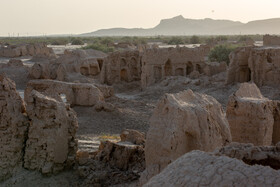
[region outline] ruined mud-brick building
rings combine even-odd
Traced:
[[[204,71],[205,63],[205,57],[208,55],[210,48],[203,46],[195,48],[174,48],[156,49],[152,49],[146,50],[142,57],[142,67],[141,84],[143,88],[148,86],[159,81],[163,78],[169,76],[186,76],[190,75],[194,71],[198,71],[201,75]]]
[[[117,52],[113,53],[104,59],[104,67],[101,74],[101,82],[106,83],[110,85],[114,83],[125,82],[130,82],[134,81],[141,80],[142,89],[150,85],[159,81],[165,77],[170,76],[187,76],[196,71],[200,73],[204,73],[205,61],[205,56],[207,56],[209,52],[209,47],[203,46],[195,48],[159,48],[147,49],[141,52],[137,51],[138,50],[132,51]]]
[[[100,74],[103,64],[103,58],[107,56],[105,53],[89,49],[90,50],[82,50],[70,51],[66,50],[63,55],[49,63],[36,63],[32,68],[30,72],[30,77],[36,79],[54,79],[62,81],[68,81],[70,82],[79,80],[81,82],[87,82],[81,78],[81,74],[86,77],[97,78],[101,75]]]
[[[239,48],[230,54],[230,63],[227,75],[227,83],[243,82],[247,82],[251,81],[255,83],[259,86],[268,85],[272,86],[276,86],[280,85],[280,47],[274,46],[269,47],[243,47]]]
[[[264,35],[263,38],[263,45],[266,46],[280,46],[280,37],[278,36]]]
[[[140,80],[141,71],[141,67],[140,58],[141,60],[140,52],[137,50],[132,50],[134,51],[115,52],[111,54],[107,57],[104,60],[104,65],[102,69],[101,76],[101,81],[102,83],[106,83],[110,85],[114,83],[122,82],[122,81],[126,82],[137,81],[135,80]]]
[[[25,101],[23,101],[16,89],[15,83],[10,79],[0,75],[0,162],[0,183],[5,180],[11,177],[23,168],[30,170],[37,170],[44,174],[49,174],[56,173],[65,169],[72,168],[74,165],[76,157],[77,145],[76,133],[78,126],[78,122],[75,111],[70,108],[69,104],[63,102],[51,97],[46,96],[34,90],[25,94]]]
[[[4,46],[6,45],[0,45],[0,56],[3,57],[7,57],[11,58],[23,56],[35,56],[46,57],[55,56],[55,55],[52,48],[47,47],[47,45],[42,43],[39,43],[35,44],[28,44],[14,45],[10,45]]]

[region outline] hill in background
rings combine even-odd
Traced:
[[[98,30],[93,32],[82,34],[79,36],[145,36],[168,35],[236,35],[243,34],[241,35],[256,34],[280,34],[280,18],[252,21],[247,23],[243,23],[238,21],[224,20],[216,20],[208,18],[202,19],[187,19],[180,15],[174,18],[161,20],[159,24],[153,28],[146,29],[140,28],[134,28],[130,29],[124,28],[115,28]]]

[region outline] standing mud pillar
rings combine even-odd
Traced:
[[[24,167],[31,170],[38,170],[44,174],[51,173],[55,173],[64,169],[70,167],[74,164],[77,148],[77,141],[75,136],[78,124],[75,112],[66,104],[49,97],[43,95],[36,91],[32,91],[28,96],[27,101],[27,111],[28,115],[31,120],[26,147],[24,161]]]
[[[24,103],[16,89],[15,83],[11,80],[0,75],[0,181],[5,179],[11,176],[16,171],[17,167],[21,166],[23,158],[23,151],[25,143],[27,128],[28,130],[28,120],[25,113],[25,108]]]
[[[243,143],[252,143],[256,146],[269,146],[272,144],[273,124],[274,126],[273,110],[272,101],[262,96],[259,89],[255,84],[243,83],[240,87],[238,91],[230,97],[227,107],[227,116],[231,131],[233,141]]]

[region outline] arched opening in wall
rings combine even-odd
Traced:
[[[143,67],[142,57],[140,60],[140,67],[139,74],[141,77],[142,71],[142,65]]]
[[[128,82],[128,77],[127,70],[126,69],[122,69],[120,73],[121,82],[122,81]]]
[[[196,69],[201,75],[203,72],[203,71],[200,65],[198,64],[196,64]]]
[[[165,71],[165,76],[172,76],[172,65],[170,60],[169,58],[167,62],[166,62],[164,67]]]
[[[159,82],[162,78],[162,70],[161,66],[154,66],[153,68],[154,72],[154,76],[155,82]]]
[[[248,82],[251,81],[251,71],[249,67],[248,69],[248,73],[247,78]]]
[[[240,83],[244,82],[248,82],[251,81],[251,71],[247,65],[243,66],[240,66],[239,69],[240,74],[239,75],[239,81]]]
[[[97,63],[98,61],[100,72],[103,66],[103,60],[99,59],[98,58]]]
[[[88,76],[89,74],[89,68],[85,67],[80,67],[80,73],[85,76]]]
[[[178,76],[184,76],[184,72],[183,68],[177,68],[175,71],[175,75]]]
[[[136,80],[139,78],[138,72],[137,61],[135,57],[133,57],[131,58],[130,67],[130,72],[133,79]]]
[[[196,141],[197,142],[198,141],[197,138],[190,133],[189,132],[185,132],[186,137],[185,135],[185,137],[187,144],[185,148],[186,150],[184,151],[189,152],[195,150],[198,148],[197,145]]]
[[[142,58],[141,56],[140,61],[140,69],[141,69],[143,65]]]
[[[274,123],[273,128],[272,143],[274,144],[278,144],[276,143],[280,142],[280,104],[279,102],[276,110],[275,108],[274,115]]]
[[[121,60],[120,66],[121,64],[121,67],[126,67],[127,63],[125,59],[123,57]]]
[[[190,62],[188,62],[186,68],[186,75],[189,75],[193,70],[193,64]]]

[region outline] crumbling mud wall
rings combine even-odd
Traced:
[[[75,157],[77,149],[77,141],[75,136],[78,126],[77,118],[75,113],[68,104],[50,97],[45,96],[34,90],[25,94],[26,105],[16,90],[15,83],[9,79],[3,76],[0,76],[0,149],[0,181],[9,178],[21,168],[24,166],[26,169],[37,170],[45,174],[56,173],[67,168],[72,168],[75,161]]]
[[[230,126],[232,138],[233,142],[247,143],[251,143],[257,146],[268,146],[272,144],[273,134],[274,128],[274,124],[277,125],[274,120],[274,115],[275,107],[272,101],[262,96],[259,89],[255,84],[243,83],[240,87],[238,91],[229,97],[227,108],[227,118]],[[274,133],[278,134],[277,132]]]
[[[9,46],[0,45],[0,57],[6,57],[13,58],[23,56],[28,56],[47,57],[55,57],[55,55],[52,48],[47,47],[47,45],[42,43],[38,43],[34,44],[30,44],[14,45],[7,45]]]
[[[116,142],[104,141],[106,142],[101,142],[99,149],[96,155],[95,159],[102,161],[109,164],[111,167],[115,167],[125,171],[131,170],[133,171],[137,171],[138,174],[142,172],[145,168],[145,156],[144,149],[142,145],[138,145],[128,142]]]
[[[172,163],[159,174],[151,179],[144,187],[158,187],[181,186],[279,186],[280,182],[280,172],[271,168],[257,165],[253,166],[248,165],[241,161],[236,159],[230,158],[226,156],[215,156],[211,154],[199,151],[194,151],[184,155]]]
[[[0,75],[0,181],[12,175],[14,171],[17,167],[21,167],[23,161],[23,157],[26,137],[29,124],[26,114],[24,102],[21,98],[19,94],[16,90],[15,83],[9,79],[4,77]]]
[[[229,67],[227,73],[227,78],[226,83],[228,84],[238,82],[242,83],[243,82],[247,82],[251,81],[251,71],[249,67],[249,62],[248,62],[252,48],[253,47],[242,47],[244,48],[239,48],[230,54],[229,59],[230,57],[230,62]]]
[[[193,150],[214,151],[217,147],[221,147],[232,141],[229,126],[221,106],[213,97],[197,93],[194,93],[190,90],[176,94],[166,94],[158,104],[150,121],[150,128],[147,134],[145,149],[146,168],[141,177],[141,182],[142,184],[150,178],[164,169],[169,164],[184,154]]]
[[[137,50],[133,50],[131,51],[115,52],[111,54],[106,58],[104,60],[104,64],[101,75],[101,82],[104,83],[111,85],[115,83],[126,82],[139,81],[141,78],[141,63],[140,58],[141,60],[140,52]]]
[[[100,74],[103,66],[104,60],[103,60],[107,55],[101,52],[93,50],[82,50],[68,51],[66,50],[63,55],[56,59],[49,62],[39,62],[34,64],[29,74],[30,78],[35,79],[50,79],[62,81],[72,82],[76,81],[83,82],[89,82],[87,77],[91,78],[95,78],[99,79]]]
[[[280,47],[243,47],[239,48],[230,54],[230,63],[229,68],[227,74],[227,78],[226,82],[227,84],[239,82],[239,83],[248,82],[252,81],[253,82],[260,86],[266,85],[271,86],[280,86]]]
[[[252,51],[250,55],[249,61],[249,65],[251,73],[251,80],[257,84],[259,86],[267,85],[270,86],[279,86],[280,84],[280,47],[278,48],[274,47],[276,48],[257,48],[253,50]]]
[[[214,75],[222,72],[226,72],[227,70],[227,66],[226,62],[207,62],[204,64],[206,64],[204,68],[204,71],[205,75],[209,76],[213,76]]]
[[[188,48],[184,47],[178,48],[149,49],[144,52],[141,60],[142,68],[141,81],[142,89],[161,80],[165,77],[170,76],[187,76],[191,74],[194,70],[200,74],[204,73],[204,69],[206,65],[205,62],[205,57],[208,55],[210,48],[204,46],[194,48]]]
[[[279,36],[265,35],[263,37],[263,45],[266,46],[280,46],[280,38]]]
[[[273,101],[273,110],[274,122],[273,129],[272,142],[275,146],[279,141],[280,143],[280,101]]]
[[[43,95],[33,90],[27,97],[27,113],[31,121],[28,133],[28,138],[26,143],[24,159],[24,167],[31,170],[38,170],[44,174],[51,173],[56,173],[66,168],[71,168],[75,161],[75,157],[77,149],[77,141],[75,137],[76,131],[78,127],[78,124],[75,112],[67,105],[52,98]]]
[[[80,106],[92,106],[96,104],[101,101],[104,101],[104,96],[102,92],[97,87],[92,84],[86,83],[71,83],[52,80],[33,80],[28,82],[27,87],[25,91],[25,98],[27,98],[30,93],[34,90],[35,90],[53,98],[57,99],[58,101],[62,101],[60,97],[64,94],[68,103],[73,106],[77,105]],[[110,90],[107,90],[107,92],[105,88],[103,90],[106,94],[110,94]]]
[[[275,146],[255,146],[252,144],[246,144],[238,143],[234,142],[220,149],[215,150],[214,153],[217,156],[226,156],[240,160],[249,165],[259,165],[268,166],[276,170],[280,170],[280,143]]]

